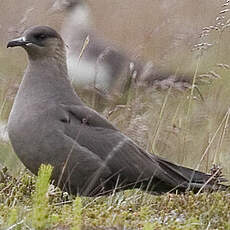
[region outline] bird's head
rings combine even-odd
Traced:
[[[82,5],[83,3],[83,1],[81,0],[55,0],[55,1],[49,11],[52,13],[54,12],[61,11],[65,10],[70,11],[76,7]]]
[[[58,55],[59,54],[63,55],[63,52],[65,52],[64,45],[64,43],[60,35],[53,29],[47,26],[36,26],[26,30],[21,37],[19,37],[8,42],[7,47],[15,47],[19,46],[24,48],[27,52],[30,58],[33,59],[41,58],[46,57],[54,57]]]

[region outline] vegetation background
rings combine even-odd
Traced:
[[[230,50],[229,42],[230,8],[228,0],[186,0],[182,1],[174,0],[117,0],[111,1],[105,0],[87,1],[92,12],[92,19],[98,34],[130,53],[134,57],[153,61],[156,67],[162,70],[191,78],[198,85],[185,92],[168,89],[161,91],[151,88],[146,89],[134,87],[130,89],[127,102],[121,106],[117,106],[112,112],[108,108],[102,113],[124,132],[144,148],[166,158],[171,161],[208,172],[214,163],[221,166],[226,177],[230,180],[230,133],[229,129],[230,67]],[[229,228],[230,211],[229,194],[218,193],[213,195],[204,194],[197,197],[192,194],[188,194],[184,196],[172,196],[166,195],[158,198],[135,191],[96,200],[82,200],[83,207],[74,208],[75,202],[65,206],[56,206],[57,202],[46,204],[51,206],[48,216],[52,216],[52,221],[47,217],[48,227],[55,225],[53,214],[58,218],[56,223],[60,223],[68,229],[74,224],[74,210],[82,210],[84,218],[79,215],[87,226],[117,226],[121,228],[141,228],[147,223],[157,223],[158,229],[166,228],[179,229],[179,225],[186,229],[225,229]],[[0,136],[3,133],[11,106],[26,65],[26,56],[22,49],[7,50],[6,45],[8,40],[17,36],[26,28],[32,25],[49,25],[59,30],[65,14],[49,14],[48,10],[54,1],[40,0],[33,1],[27,0],[0,0],[0,112]],[[30,220],[31,205],[37,203],[31,199],[30,193],[25,195],[24,189],[30,188],[33,194],[35,180],[28,172],[21,174],[23,167],[15,155],[9,143],[3,136],[0,140],[0,166],[7,166],[9,175],[4,172],[0,178],[0,211],[0,224],[5,229],[17,229],[9,227],[24,220],[20,225],[15,226],[20,229],[32,229],[24,226],[36,226]],[[18,190],[24,198],[16,195]],[[158,203],[162,204],[162,208],[158,210]],[[54,199],[61,199],[57,194]],[[193,207],[200,207],[199,212]],[[16,180],[14,188],[12,180]],[[13,174],[17,179],[11,178]],[[73,219],[67,220],[72,215]],[[7,201],[7,197],[13,199]]]

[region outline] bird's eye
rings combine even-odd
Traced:
[[[46,35],[44,34],[36,34],[34,37],[38,40],[42,40],[46,38]]]

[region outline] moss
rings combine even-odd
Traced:
[[[47,189],[48,173],[39,176],[36,182],[35,177],[28,172],[22,171],[20,179],[16,180],[8,175],[6,170],[3,174],[6,179],[0,192],[0,196],[5,197],[0,203],[0,218],[3,229],[19,222],[18,228],[23,229],[27,229],[26,225],[31,227],[36,225],[36,229],[59,229],[95,229],[143,229],[208,229],[229,229],[230,209],[229,191],[224,192],[204,193],[196,195],[191,192],[179,195],[173,194],[167,194],[159,196],[151,195],[138,190],[133,190],[121,192],[109,197],[87,198],[71,197],[61,193],[59,189],[54,189],[52,193],[47,193]]]

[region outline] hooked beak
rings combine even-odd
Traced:
[[[15,39],[14,39],[8,42],[7,47],[7,48],[11,47],[20,46],[24,46],[32,42],[26,41],[25,37],[20,37]]]

